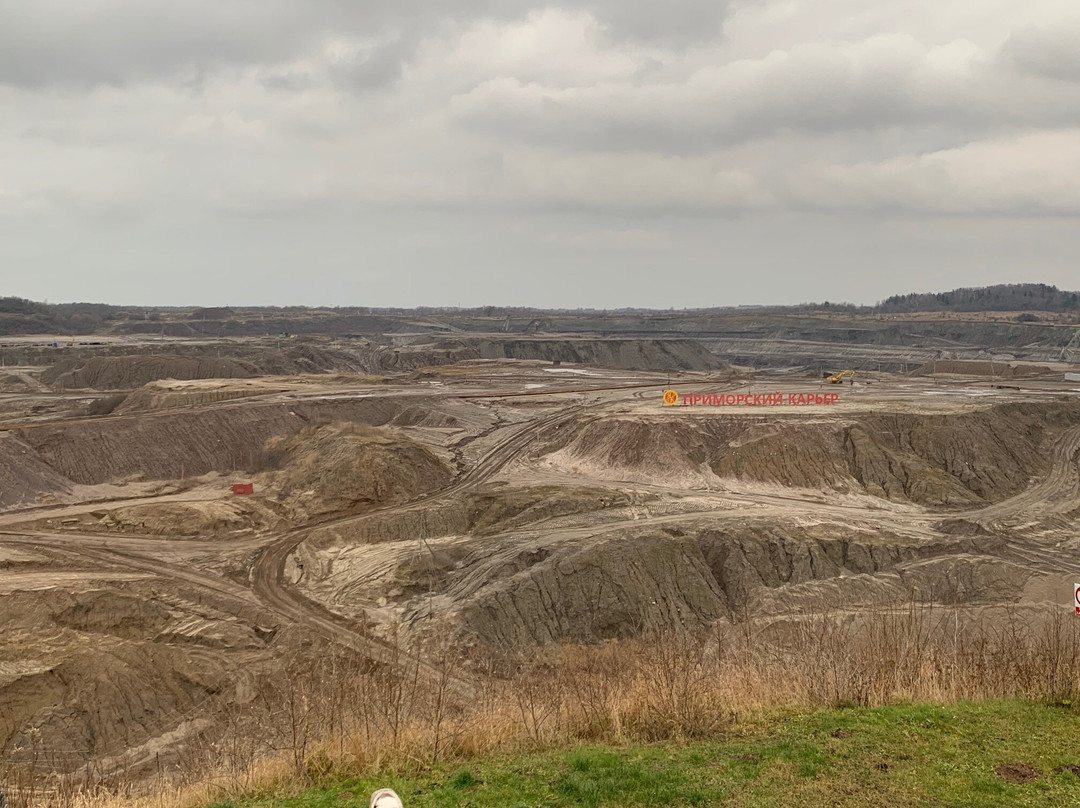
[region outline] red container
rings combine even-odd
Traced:
[[[252,495],[254,492],[254,488],[253,483],[247,482],[249,483],[232,483],[232,491],[234,495]]]

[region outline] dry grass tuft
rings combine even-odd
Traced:
[[[1066,705],[1076,701],[1080,687],[1080,623],[1061,612],[1009,616],[993,626],[982,625],[974,612],[915,605],[904,611],[854,618],[849,614],[818,613],[784,625],[719,624],[708,638],[666,633],[590,648],[571,646],[544,649],[524,657],[468,665],[445,637],[416,648],[394,642],[384,659],[372,660],[336,649],[298,647],[285,677],[265,684],[254,703],[220,717],[221,732],[188,753],[181,766],[151,784],[127,784],[106,772],[47,778],[27,762],[9,762],[0,770],[12,808],[189,808],[251,796],[289,793],[340,777],[377,772],[413,773],[440,762],[584,742],[647,741],[717,737],[741,718],[779,709],[808,709],[849,705],[872,706],[907,701],[946,704],[964,700],[1018,696]]]

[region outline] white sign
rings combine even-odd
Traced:
[[[1080,583],[1076,583],[1078,584],[1074,584],[1074,603],[1073,603],[1076,615],[1080,615]]]

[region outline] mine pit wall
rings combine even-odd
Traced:
[[[780,311],[593,312],[568,313],[536,310],[489,316],[466,312],[428,317],[415,312],[392,314],[311,314],[295,317],[253,316],[214,320],[123,322],[115,324],[113,333],[198,337],[259,336],[276,333],[376,337],[405,329],[444,333],[453,328],[455,334],[506,332],[509,337],[539,332],[551,335],[597,334],[627,339],[666,337],[780,339],[887,345],[933,344],[936,338],[954,343],[995,347],[1039,344],[1051,346],[1067,344],[1076,326],[966,319],[947,314],[916,317],[891,315],[871,317],[833,312],[824,316]]]
[[[724,598],[693,540],[674,540],[668,535],[637,536],[633,541],[609,540],[551,554],[524,553],[506,561],[495,577],[504,579],[471,594],[469,581],[454,596],[465,599],[458,616],[465,633],[496,649],[548,644],[566,640],[590,642],[612,638],[635,636],[655,628],[688,627],[698,629],[729,614]]]
[[[172,390],[143,386],[129,395],[124,400],[113,412],[118,415],[125,415],[143,412],[150,413],[156,410],[189,407],[202,407],[213,404],[280,392],[280,389],[252,387],[248,388],[230,387],[214,390]]]
[[[220,694],[230,698],[238,683],[222,650],[265,650],[265,642],[251,630],[218,614],[195,593],[196,600],[187,601],[182,593],[161,597],[159,587],[150,583],[113,584],[108,588],[89,581],[86,588],[9,593],[2,628],[14,637],[29,631],[51,639],[34,650],[34,657],[7,669],[0,679],[0,695],[7,709],[0,722],[0,744],[10,761],[25,761],[36,754],[43,765],[60,770],[74,770],[91,758],[117,754],[175,729],[179,719]],[[30,744],[31,733],[39,737]]]
[[[364,361],[374,370],[399,371],[478,360],[509,360],[538,361],[625,370],[667,372],[676,371],[706,371],[723,369],[727,366],[696,340],[680,339],[510,338],[478,337],[409,339],[408,344],[398,344],[396,348],[372,350],[364,355]]]
[[[720,369],[725,365],[711,354],[698,341],[651,339],[640,340],[588,339],[575,340],[519,339],[515,340],[477,340],[475,344],[481,358],[556,361],[621,369],[664,371],[682,370],[699,371]]]
[[[939,350],[898,346],[839,345],[824,343],[786,342],[780,340],[758,339],[754,340],[706,340],[702,343],[709,351],[724,361],[736,366],[758,368],[804,368],[806,373],[817,375],[818,371],[835,371],[848,368],[885,373],[908,373],[935,359],[940,354]],[[959,350],[962,355],[978,356],[983,353],[982,349]]]
[[[750,616],[754,596],[763,588],[770,589],[835,578],[845,575],[875,575],[915,561],[972,553],[987,554],[1002,553],[1005,548],[1005,540],[994,535],[925,544],[916,544],[897,536],[883,536],[877,541],[844,538],[828,539],[807,539],[778,528],[764,527],[730,532],[710,530],[702,532],[697,539],[704,559],[720,590],[724,592],[728,610],[735,615]],[[955,599],[956,593],[942,593],[942,598]]]
[[[900,348],[928,348],[950,350],[957,348],[978,348],[1010,351],[1026,345],[1047,346],[1041,350],[1052,352],[1067,344],[1076,328],[1070,325],[1061,326],[951,319],[903,320],[880,320],[778,316],[763,315],[759,317],[743,317],[740,322],[718,318],[715,330],[707,335],[719,341],[738,340],[786,340],[800,342],[830,343],[855,347],[864,346],[892,346]]]
[[[948,415],[908,414],[865,414],[827,421],[800,415],[766,418],[756,415],[712,415],[683,418],[632,419],[610,416],[577,421],[534,451],[537,462],[559,468],[583,467],[595,475],[619,479],[700,481],[709,474],[771,484],[842,491],[865,491],[878,497],[938,507],[961,507],[997,501],[1012,496],[1049,471],[1049,444],[1059,431],[1080,424],[1080,407],[1073,403],[1056,402],[1002,405],[979,411]]]
[[[27,365],[46,368],[42,380],[56,388],[133,389],[152,381],[163,379],[210,379],[334,372],[357,372],[364,368],[363,358],[350,351],[329,348],[314,344],[278,341],[274,343],[240,343],[218,342],[209,344],[170,342],[164,346],[113,344],[78,347],[69,347],[62,343],[56,348],[26,346],[0,348],[0,353],[6,365]]]
[[[717,620],[740,620],[768,615],[795,615],[856,605],[866,608],[902,608],[914,601],[950,605],[1016,599],[1033,571],[1000,559],[1006,545],[1000,537],[986,536],[919,544],[900,536],[844,537],[840,525],[835,539],[808,538],[799,528],[767,525],[730,530],[666,531],[607,539],[593,544],[531,549],[505,554],[496,566],[452,581],[447,592],[458,604],[457,617],[463,641],[497,649],[571,641],[588,643],[636,636],[656,629],[702,631]]]
[[[62,496],[71,491],[71,482],[42,460],[29,444],[10,433],[0,433],[0,509],[28,504],[45,495]]]
[[[553,543],[515,553],[511,547],[497,550],[498,559],[478,565],[452,580],[445,592],[457,606],[463,633],[489,645],[599,640],[638,633],[651,625],[700,627],[719,617],[751,616],[769,604],[774,611],[785,602],[816,605],[863,602],[875,606],[901,607],[911,598],[950,604],[1010,602],[1040,569],[1011,559],[1003,539],[974,524],[953,518],[939,524],[940,541],[924,543],[913,537],[851,529],[839,523],[809,529],[784,525],[626,534],[585,545]],[[824,487],[849,484],[884,498],[948,509],[1000,501],[1022,491],[1049,472],[1053,443],[1062,430],[1080,425],[1080,412],[1074,403],[1006,405],[955,415],[866,415],[849,424],[802,423],[793,418],[775,434],[754,435],[753,429],[772,427],[756,422],[742,430],[734,417],[644,422],[618,418],[586,421],[566,430],[535,455],[541,460],[551,452],[570,452],[570,461],[610,468],[624,480],[626,470],[655,468],[693,455],[689,465],[709,464],[718,472],[773,483]],[[817,470],[791,477],[793,465]]]
[[[309,424],[325,421],[356,422],[375,426],[392,425],[425,425],[426,414],[434,410],[437,424],[447,428],[457,423],[442,402],[430,401],[417,396],[402,396],[269,404],[101,420],[20,430],[17,437],[32,448],[48,466],[71,481],[82,484],[99,484],[139,475],[151,479],[175,479],[205,474],[213,471],[250,470],[259,464],[265,442],[272,437],[295,434]]]

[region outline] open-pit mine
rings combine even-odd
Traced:
[[[920,602],[986,622],[1071,608],[1073,580],[1080,580],[1080,382],[1069,382],[1059,356],[1076,327],[1065,323],[1019,324],[1013,319],[850,318],[740,314],[710,319],[687,314],[479,316],[466,323],[427,314],[207,321],[173,309],[154,323],[117,325],[90,336],[10,336],[0,350],[0,777],[34,766],[34,774],[152,775],[184,761],[201,740],[214,739],[300,656],[342,648],[376,663],[405,638],[448,638],[477,667],[510,651],[629,638],[651,631],[706,632],[719,622],[778,631],[826,611],[850,622]],[[853,368],[835,384],[825,377]]]

